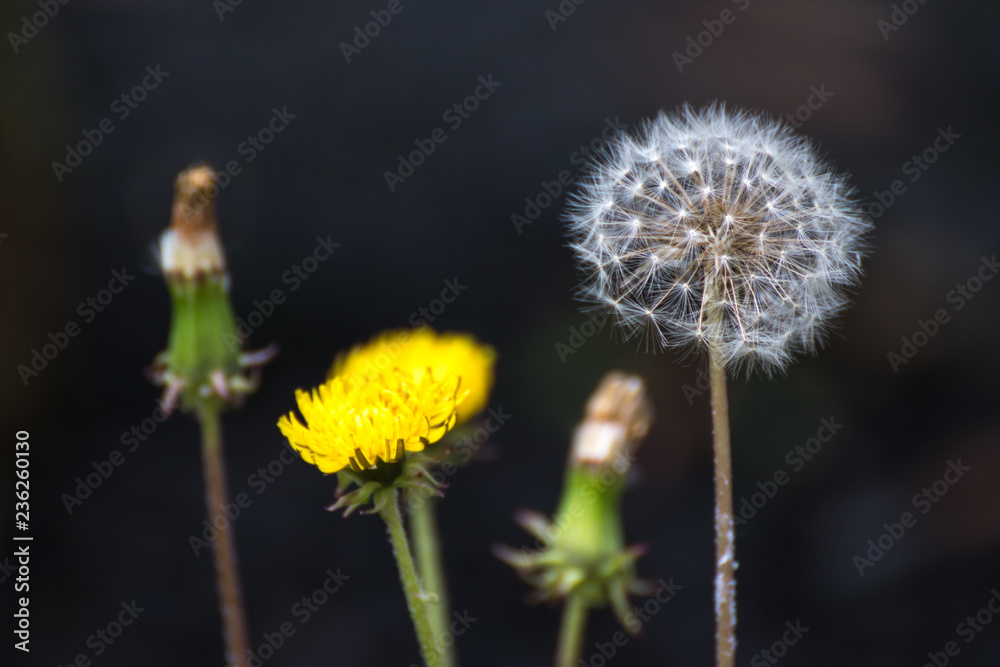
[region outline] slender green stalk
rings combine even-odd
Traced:
[[[219,531],[218,538],[211,543],[216,574],[220,611],[223,623],[223,633],[226,655],[226,664],[235,667],[243,667],[248,650],[249,641],[241,588],[234,536],[234,529],[231,524],[227,529]],[[224,465],[220,414],[217,408],[203,407],[197,411],[201,429],[203,464],[206,488],[206,500],[209,521],[229,501]]]
[[[576,667],[581,659],[588,611],[588,604],[579,593],[571,593],[566,599],[562,617],[555,667]]]
[[[734,527],[730,431],[725,370],[715,350],[710,353],[711,398],[714,444],[716,567],[715,583],[716,645],[716,667],[733,667],[735,659],[736,639],[736,597]]]
[[[442,667],[442,662],[435,644],[435,637],[427,607],[427,596],[422,587],[414,563],[398,504],[398,493],[395,488],[387,491],[392,494],[391,499],[385,504],[381,514],[387,525],[407,603],[424,659],[428,667]]]
[[[450,609],[442,560],[439,536],[435,512],[436,504],[432,497],[424,498],[410,515],[410,526],[416,561],[425,592],[429,596],[434,596],[436,600],[428,600],[426,604],[434,636],[440,638],[447,632]],[[452,642],[441,654],[441,667],[451,667],[454,663],[454,651]]]

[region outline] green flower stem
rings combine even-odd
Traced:
[[[716,667],[733,667],[736,649],[736,596],[734,526],[730,432],[725,370],[717,353],[713,350],[710,356],[711,398],[714,444],[716,568],[715,585],[716,637]]]
[[[226,656],[226,664],[235,667],[242,667],[248,651],[248,635],[242,596],[233,529],[231,524],[226,530],[220,531],[217,539],[211,543],[216,574]],[[210,522],[213,514],[228,502],[228,493],[223,458],[220,415],[219,410],[202,405],[197,412],[202,438],[202,449],[208,517]]]
[[[437,504],[433,498],[427,497],[414,507],[409,520],[417,564],[425,592],[430,596],[435,596],[437,601],[429,600],[427,606],[429,618],[435,637],[441,637],[447,632],[450,613],[447,590],[442,562],[440,543],[435,513]],[[441,667],[451,667],[454,663],[454,644],[450,644],[441,655]]]
[[[388,502],[383,503],[383,508],[380,512],[387,525],[409,610],[425,662],[428,667],[442,667],[442,662],[434,641],[435,638],[427,608],[427,595],[423,590],[417,573],[399,508],[397,492],[393,487],[386,491],[392,495]]]
[[[588,609],[588,605],[581,593],[571,593],[566,599],[562,617],[555,667],[576,667],[581,659]]]

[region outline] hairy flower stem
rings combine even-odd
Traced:
[[[712,347],[709,362],[710,366],[711,398],[714,445],[715,511],[716,570],[715,581],[715,607],[717,640],[716,651],[716,667],[734,667],[736,640],[736,597],[734,527],[730,433],[725,370],[718,352]]]
[[[441,638],[448,629],[448,620],[450,616],[449,603],[441,555],[440,541],[435,513],[436,503],[433,498],[426,498],[415,507],[409,519],[417,566],[427,596],[435,596],[437,600],[428,600],[427,605],[430,623],[435,636]],[[441,667],[451,667],[454,663],[453,642],[441,655]]]
[[[231,524],[227,529],[220,531],[217,539],[211,543],[216,574],[220,611],[223,623],[223,633],[226,655],[226,664],[233,667],[243,667],[248,651],[248,635],[235,546],[234,529]],[[220,414],[217,408],[202,405],[197,412],[202,438],[202,449],[208,519],[212,521],[213,514],[229,502],[223,457]]]
[[[562,617],[555,666],[560,667],[576,667],[581,659],[588,610],[588,606],[582,595],[577,592],[569,595],[566,599]]]
[[[387,525],[408,607],[415,629],[425,663],[429,667],[442,667],[442,661],[435,644],[435,638],[428,611],[427,596],[422,587],[414,563],[398,503],[398,491],[391,487],[385,491],[391,493],[391,497],[380,512]]]

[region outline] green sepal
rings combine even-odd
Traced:
[[[525,581],[534,587],[529,599],[534,602],[578,596],[589,607],[602,607],[610,604],[623,626],[631,633],[637,631],[634,621],[627,623],[628,593],[648,595],[649,585],[635,575],[635,560],[646,552],[643,546],[625,547],[620,509],[627,468],[617,472],[615,468],[583,465],[567,469],[563,493],[554,521],[537,511],[523,510],[516,514],[516,521],[536,539],[536,548],[497,546],[493,551],[499,558],[512,566]]]
[[[221,372],[226,379],[240,373],[240,340],[236,335],[236,323],[229,300],[226,274],[211,274],[197,279],[172,278],[167,280],[172,302],[172,320],[166,362],[170,375],[184,383],[181,392],[182,404],[189,408],[214,395],[211,389],[213,372]]]

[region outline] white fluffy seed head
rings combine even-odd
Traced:
[[[844,291],[859,280],[865,248],[864,236],[871,226],[857,205],[846,178],[821,161],[813,144],[784,124],[761,114],[714,104],[698,111],[688,107],[645,123],[634,136],[623,132],[612,138],[589,168],[578,191],[571,199],[567,214],[571,244],[585,276],[579,295],[593,305],[611,309],[626,337],[642,336],[660,346],[713,349],[726,365],[770,372],[784,369],[797,351],[813,352],[822,341],[826,323],[848,303]]]

